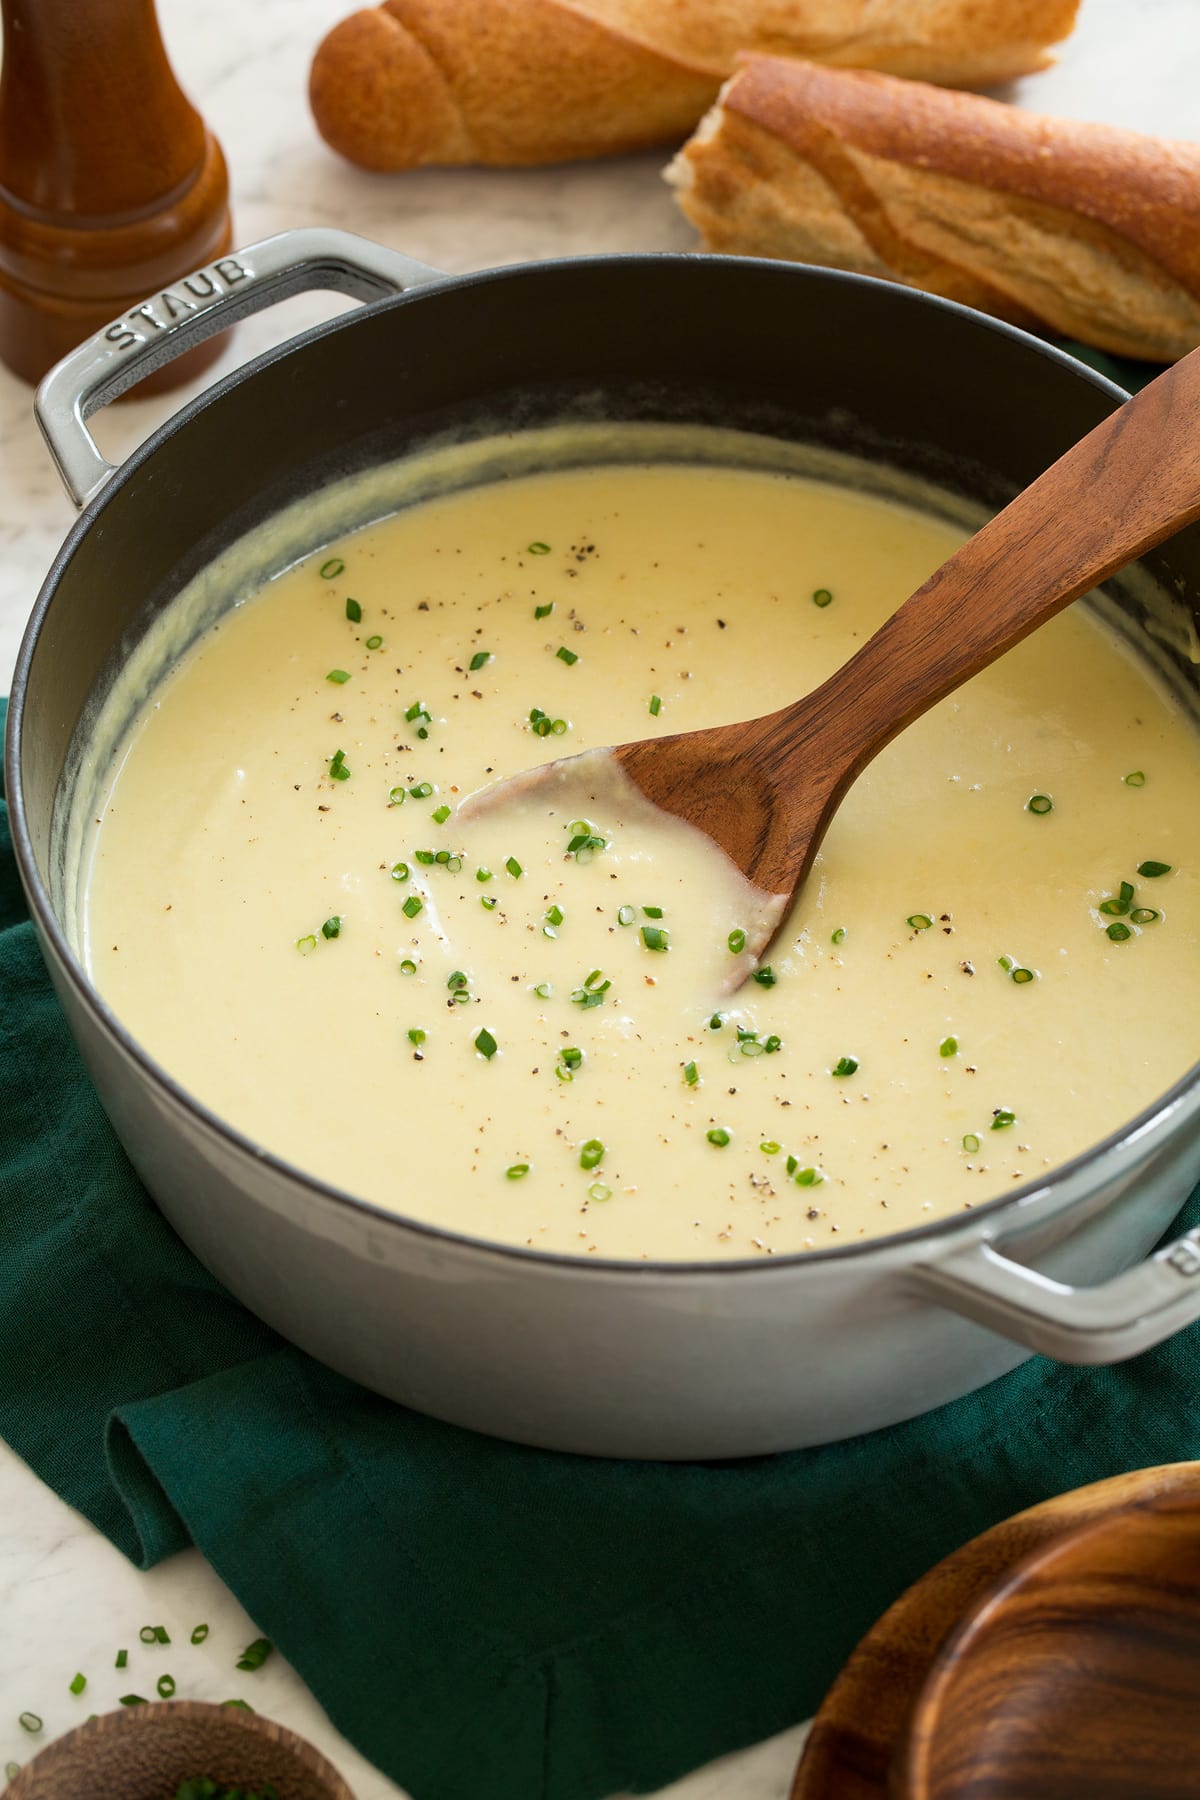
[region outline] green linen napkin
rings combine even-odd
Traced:
[[[0,801],[0,1433],[40,1476],[143,1568],[194,1541],[265,1632],[294,1664],[342,1733],[420,1800],[593,1800],[621,1789],[645,1790],[810,1714],[857,1638],[904,1588],[951,1549],[1016,1509],[1115,1472],[1200,1455],[1200,1326],[1118,1369],[1071,1370],[1037,1358],[978,1394],[911,1423],[834,1446],[751,1462],[681,1466],[593,1461],[502,1444],[421,1417],[364,1392],[285,1344],[223,1291],[179,1241],[148,1198],[116,1142],[66,1031],[27,918]],[[1200,1222],[1200,1189],[1185,1218]]]

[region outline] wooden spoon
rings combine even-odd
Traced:
[[[1068,604],[1200,515],[1200,354],[1197,349],[1145,388],[1085,437],[980,530],[920,587],[834,675],[800,700],[752,720],[616,746],[551,763],[487,790],[480,800],[489,809],[518,787],[523,802],[561,787],[572,766],[601,758],[619,767],[650,802],[708,835],[743,873],[752,890],[746,919],[747,945],[736,978],[741,980],[769,945],[787,914],[841,799],[867,763],[906,726]]]

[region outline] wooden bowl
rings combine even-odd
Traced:
[[[916,1704],[904,1752],[893,1773],[893,1790],[907,1800],[1194,1800],[1200,1792],[1200,1487],[1165,1495],[1080,1528],[1020,1561],[966,1617],[940,1651]]]
[[[205,1776],[227,1785],[253,1789],[270,1782],[283,1800],[355,1800],[349,1788],[326,1758],[302,1737],[276,1722],[244,1709],[192,1701],[145,1704],[98,1716],[52,1742],[14,1777],[5,1790],[5,1800],[171,1800],[180,1781]]]

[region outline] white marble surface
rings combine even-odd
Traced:
[[[661,157],[632,158],[609,164],[516,172],[432,171],[399,178],[371,177],[337,162],[315,137],[304,99],[307,59],[320,34],[350,7],[351,0],[159,0],[160,17],[177,70],[225,146],[233,176],[237,235],[244,242],[293,225],[336,222],[450,270],[591,250],[688,249],[694,241],[658,177]],[[0,1445],[0,1762],[25,1761],[39,1744],[131,1690],[151,1694],[159,1673],[172,1672],[182,1694],[218,1700],[238,1693],[317,1741],[340,1767],[361,1800],[385,1800],[399,1792],[334,1732],[296,1675],[276,1655],[258,1675],[236,1676],[232,1663],[256,1629],[195,1551],[148,1574],[139,1574]],[[1034,109],[1186,137],[1200,137],[1200,0],[1084,0],[1080,24],[1055,70],[1016,85],[1009,98]],[[21,631],[39,583],[72,517],[32,424],[29,391],[0,369],[0,692],[7,687]],[[710,1766],[669,1790],[676,1800],[783,1800],[803,1732],[798,1728]],[[312,296],[243,325],[221,371],[340,305]],[[98,420],[98,436],[110,456],[123,455],[179,402],[174,397],[125,405]],[[165,1624],[172,1648],[149,1650],[137,1640],[140,1625]],[[16,1723],[22,1708],[44,1717],[44,1732],[31,1740]],[[203,1619],[212,1627],[205,1645],[191,1647],[190,1629]],[[78,1669],[90,1678],[85,1695],[72,1697],[67,1686]],[[130,1648],[129,1668],[119,1674],[112,1665],[117,1647]]]

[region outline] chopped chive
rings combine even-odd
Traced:
[[[579,658],[578,654],[571,651],[564,646],[560,646],[556,652],[557,658],[563,661],[569,666],[573,665],[578,662]]]
[[[690,1061],[683,1066],[683,1078],[686,1085],[693,1086],[697,1085],[700,1080],[696,1061]]]
[[[579,1159],[581,1168],[587,1171],[594,1169],[601,1163],[605,1153],[604,1145],[598,1139],[589,1139],[581,1146]]]
[[[588,1189],[588,1198],[594,1202],[602,1203],[612,1198],[612,1189],[604,1183],[597,1182],[590,1185]]]
[[[1033,971],[1025,967],[1018,966],[1013,968],[1011,972],[1011,980],[1018,985],[1026,985],[1032,982],[1035,977]]]
[[[794,1175],[798,1167],[798,1160],[795,1155],[789,1154],[786,1160],[786,1171],[789,1176]]]
[[[427,1034],[425,1030],[420,1028],[410,1028],[406,1034],[408,1041],[418,1048],[426,1042]]]
[[[707,1141],[715,1147],[726,1147],[731,1141],[731,1134],[729,1130],[723,1127],[713,1127],[708,1130],[706,1134]]]
[[[618,910],[617,914],[618,922],[623,926],[630,926],[636,921],[636,909],[631,905],[622,905]]]
[[[760,1144],[760,1152],[770,1156],[779,1153],[781,1147],[779,1143],[773,1140],[763,1140]]]
[[[393,787],[389,791],[388,803],[390,807],[403,804],[406,797],[406,791],[402,785]]]
[[[535,985],[533,990],[536,996],[543,1000],[548,999],[553,997],[553,985],[547,982],[542,982]]]
[[[165,1628],[160,1625],[154,1626],[155,1641],[160,1644],[170,1644],[171,1640]]]
[[[535,607],[534,615],[536,619],[541,620],[551,615],[554,610],[554,602],[549,602]]]
[[[158,1678],[156,1685],[159,1696],[164,1699],[169,1699],[173,1697],[176,1691],[176,1683],[174,1679],[168,1672]]]
[[[1124,942],[1132,936],[1130,929],[1122,923],[1116,922],[1109,925],[1106,929],[1107,936],[1114,942]]]
[[[745,1057],[753,1058],[765,1053],[765,1046],[758,1041],[756,1035],[752,1034],[743,1038],[739,1035],[738,1053]]]
[[[529,1173],[530,1165],[526,1163],[516,1163],[505,1169],[506,1179],[513,1181],[522,1179]]]
[[[643,926],[641,930],[642,939],[648,951],[665,952],[669,949],[669,934],[665,929],[655,926]]]
[[[727,945],[730,952],[736,955],[741,953],[744,949],[747,941],[746,933],[743,929],[737,928],[728,933]]]
[[[403,861],[399,861],[392,866],[390,873],[392,879],[399,882],[410,878],[411,872],[409,864]]]
[[[643,906],[642,910],[644,915],[648,918],[655,920],[659,920],[663,918],[664,914],[663,908],[658,906]]]
[[[126,1667],[128,1662],[128,1653],[126,1649],[119,1649],[117,1653],[114,1666],[118,1669],[122,1669]]]
[[[1015,1122],[1015,1113],[1008,1109],[1000,1108],[994,1110],[990,1129],[997,1130],[1009,1127]]]
[[[977,1153],[981,1147],[981,1141],[977,1134],[969,1133],[964,1135],[961,1141],[963,1150],[970,1154]]]
[[[1133,788],[1139,788],[1145,785],[1146,779],[1145,773],[1139,769],[1126,774],[1123,778],[1124,784]]]
[[[831,944],[837,946],[844,942],[846,935],[846,929],[842,927],[837,927],[831,935]]]
[[[489,911],[495,910],[498,904],[497,896],[485,894],[480,897],[480,903],[483,908]]]
[[[1005,954],[998,958],[998,965],[1007,973],[1011,972],[1014,966],[1014,960]]]
[[[190,1641],[194,1645],[204,1642],[209,1634],[209,1625],[206,1623],[200,1623],[192,1630]]]
[[[1132,922],[1139,925],[1146,925],[1154,922],[1160,918],[1160,913],[1155,909],[1143,907],[1133,909],[1130,915]]]
[[[339,748],[329,762],[329,775],[333,780],[344,781],[350,778],[351,772],[345,763],[345,752]]]
[[[798,1170],[794,1174],[793,1178],[796,1184],[802,1186],[813,1186],[823,1184],[825,1177],[817,1168],[809,1166]]]
[[[859,1064],[857,1059],[852,1056],[842,1056],[830,1071],[833,1076],[841,1078],[851,1076],[858,1070]]]
[[[350,675],[348,671],[336,668],[329,671],[325,678],[329,682],[339,685],[344,684],[349,681]]]
[[[812,593],[813,603],[820,608],[827,607],[833,600],[832,591],[826,588],[819,588]]]
[[[708,1023],[710,1030],[720,1030],[725,1021],[725,1015],[718,1011],[710,1016]]]
[[[559,717],[551,722],[551,731],[553,735],[564,735],[568,729],[568,721]]]
[[[236,1663],[236,1667],[241,1670],[252,1671],[258,1670],[271,1654],[273,1647],[271,1641],[264,1638],[257,1638],[245,1649]]]
[[[140,1627],[139,1636],[142,1642],[150,1644],[156,1642],[156,1628],[151,1625]]]
[[[243,1699],[239,1698],[230,1698],[219,1703],[224,1707],[242,1710],[253,1713],[255,1709],[247,1702]]]
[[[295,948],[301,955],[308,955],[317,948],[317,937],[311,933],[296,939]]]
[[[475,877],[478,883],[484,883],[493,879],[493,872],[486,865],[481,865],[477,868]]]
[[[1040,793],[1032,795],[1027,804],[1027,810],[1036,815],[1047,815],[1053,810],[1053,801],[1050,796]]]
[[[915,913],[907,917],[906,922],[914,931],[926,930],[931,928],[933,921],[930,915],[922,913]]]
[[[478,1053],[489,1061],[496,1053],[498,1048],[497,1040],[485,1026],[477,1035],[474,1041],[474,1046]]]
[[[958,1039],[953,1036],[948,1036],[941,1041],[939,1048],[939,1055],[944,1058],[954,1057],[958,1051]]]
[[[653,695],[649,702],[649,714],[656,717],[660,714],[662,706],[662,701],[661,697],[657,695]]]
[[[119,1697],[119,1703],[123,1706],[130,1706],[149,1703],[145,1697],[138,1694],[131,1693]]]
[[[41,1717],[29,1711],[24,1711],[19,1714],[19,1723],[26,1732],[33,1734],[41,1731],[43,1727],[43,1721]]]
[[[1147,878],[1157,878],[1171,872],[1172,865],[1160,861],[1148,860],[1138,865],[1137,874]]]
[[[479,651],[472,656],[469,663],[469,672],[474,673],[486,666],[492,659],[492,653],[488,651]]]
[[[399,964],[400,973],[404,975],[414,975],[417,970],[417,962],[411,958],[404,958]]]
[[[407,918],[413,919],[422,911],[423,901],[419,896],[411,895],[404,902],[402,910]]]
[[[562,909],[555,903],[546,911],[545,920],[550,927],[560,927],[564,921],[564,915]]]
[[[361,605],[356,599],[347,598],[345,605],[345,615],[348,620],[356,623],[361,622],[363,614]]]
[[[332,580],[344,572],[345,566],[343,559],[336,557],[329,559],[320,566],[319,574],[322,580]]]
[[[409,789],[410,796],[417,799],[429,798],[433,792],[433,785],[427,781],[423,781],[416,784]]]
[[[429,720],[431,716],[421,701],[417,700],[410,704],[404,715],[406,722],[413,722],[419,719]]]
[[[527,546],[527,550],[529,554],[538,555],[545,555],[550,553],[550,545],[542,541],[534,541]]]
[[[456,970],[449,975],[446,985],[450,992],[456,994],[468,989],[468,978],[462,970]]]
[[[322,936],[327,940],[337,939],[340,935],[342,924],[342,919],[340,915],[335,915],[326,919],[321,928]]]
[[[84,1691],[87,1685],[87,1678],[81,1673],[76,1673],[69,1685],[69,1691],[74,1695],[79,1695]]]
[[[436,862],[436,852],[426,849],[422,849],[414,852],[414,857],[416,861],[424,866],[433,866]]]
[[[770,964],[754,971],[752,975],[754,982],[763,987],[771,987],[776,985],[777,978]]]
[[[365,645],[366,649],[373,651],[379,650],[383,645],[383,639],[381,635],[375,634],[365,639]]]
[[[778,1052],[782,1048],[781,1039],[778,1035],[772,1034],[767,1037],[763,1043],[764,1053],[771,1054]]]
[[[559,1050],[559,1059],[563,1066],[573,1073],[579,1070],[583,1062],[583,1052],[579,1047],[569,1046]]]
[[[433,810],[431,816],[434,822],[440,824],[445,823],[451,815],[451,807],[447,804],[443,803]]]
[[[505,861],[505,868],[511,877],[515,879],[521,877],[523,873],[523,867],[515,857],[511,856]]]
[[[1129,912],[1134,896],[1135,891],[1133,885],[1126,881],[1122,881],[1118,896],[1109,899],[1101,903],[1099,911],[1108,916],[1123,916]]]

